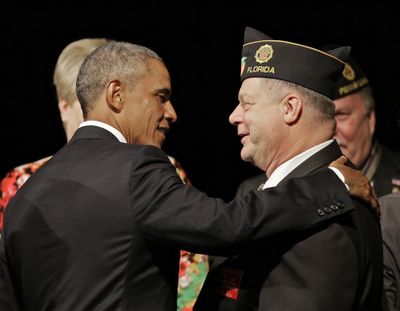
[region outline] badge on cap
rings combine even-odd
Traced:
[[[353,69],[350,64],[346,63],[343,71],[343,75],[347,80],[352,81],[355,79],[355,73]]]
[[[268,62],[272,57],[273,55],[273,49],[271,45],[265,44],[258,49],[255,54],[255,58],[256,62],[260,63],[260,64]]]
[[[241,57],[247,57],[240,79],[242,82],[246,79],[251,78],[262,78],[282,80],[293,83],[323,95],[332,99],[336,89],[336,83],[339,76],[348,83],[350,82],[342,76],[345,63],[350,52],[350,47],[339,47],[333,50],[324,51],[298,43],[281,40],[275,40],[257,30],[250,27],[246,27]]]

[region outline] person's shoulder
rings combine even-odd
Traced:
[[[1,182],[1,186],[2,192],[6,191],[7,185],[12,185],[18,189],[22,186],[28,178],[47,162],[52,156],[47,156],[47,157],[31,162],[20,165],[8,171],[4,178],[3,178]]]
[[[384,195],[380,197],[379,198],[379,202],[383,202],[390,201],[400,202],[400,192],[395,192],[397,193],[392,193]]]
[[[387,194],[382,196],[378,198],[380,204],[382,208],[386,209],[391,208],[395,208],[399,210],[400,212],[400,192],[396,192],[396,193]]]
[[[171,164],[171,161],[167,154],[160,148],[152,145],[119,143],[117,143],[118,149],[111,148],[111,152],[113,152],[114,160],[118,160],[127,164],[132,163],[134,167],[141,166],[150,163],[166,163]]]
[[[382,156],[386,158],[387,160],[388,158],[391,159],[396,160],[398,164],[399,167],[400,165],[400,151],[398,150],[396,150],[388,146],[381,144],[382,152]]]
[[[379,201],[381,208],[381,222],[382,230],[385,237],[388,230],[393,230],[398,231],[400,220],[400,192],[389,194],[379,197]]]
[[[247,178],[240,183],[238,188],[236,192],[236,195],[242,195],[249,191],[256,190],[259,188],[261,184],[265,182],[267,179],[265,172],[262,172],[254,176]]]
[[[118,144],[121,148],[121,150],[125,149],[127,153],[135,153],[139,155],[159,156],[164,158],[169,161],[169,156],[160,148],[156,146],[144,144],[140,144],[118,143]]]
[[[8,171],[0,183],[0,209],[6,206],[11,199],[16,193],[25,183],[28,179],[33,174],[49,160],[51,156],[46,157],[29,163],[22,164]]]
[[[40,167],[49,160],[52,156],[48,156],[41,159],[31,162],[19,165],[9,172],[13,172],[13,171],[17,172],[30,173],[32,174],[33,173]]]
[[[250,183],[252,184],[260,182],[260,183],[266,181],[267,178],[265,172],[261,172],[261,173],[251,177],[247,178],[241,182],[241,184],[245,184]]]

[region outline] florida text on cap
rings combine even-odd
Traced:
[[[350,47],[341,47],[328,51],[322,51],[315,48],[296,43],[279,40],[274,40],[257,30],[250,27],[246,27],[242,51],[241,68],[241,80],[254,77],[268,78],[288,81],[302,86],[324,95],[332,99],[337,87],[337,82],[344,69],[346,60],[350,52]]]

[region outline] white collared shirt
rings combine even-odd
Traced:
[[[110,125],[100,121],[92,120],[88,120],[90,121],[85,121],[80,124],[79,127],[80,128],[86,126],[95,126],[100,127],[108,131],[114,135],[119,141],[123,143],[127,143],[127,141],[121,132],[120,132],[115,128]]]
[[[277,168],[274,171],[264,184],[263,189],[277,186],[286,176],[302,163],[313,155],[327,146],[334,141],[332,139],[327,141],[313,147],[303,152],[282,164]],[[349,189],[348,185],[345,182],[343,174],[336,168],[328,167],[333,170],[340,179],[345,185],[348,191]]]

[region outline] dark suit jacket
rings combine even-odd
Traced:
[[[386,195],[379,198],[382,212],[381,220],[382,234],[384,246],[383,245],[384,261],[384,283],[389,310],[393,311],[400,310],[400,192]]]
[[[79,129],[70,141],[27,181],[10,202],[6,211],[3,235],[5,246],[5,261],[21,310],[113,310],[176,310],[176,297],[179,249],[200,253],[207,252],[222,254],[248,242],[287,231],[293,232],[303,227],[320,222],[353,209],[350,199],[344,200],[344,207],[333,213],[322,216],[318,214],[318,208],[323,204],[334,204],[337,192],[346,194],[345,187],[329,169],[301,182],[295,181],[270,191],[254,192],[227,204],[221,200],[208,197],[194,188],[183,184],[165,153],[153,146],[123,144],[107,131],[98,127],[88,126]],[[325,192],[319,178],[325,178],[328,188]],[[296,205],[298,209],[283,208]]]
[[[246,179],[241,182],[236,192],[236,195],[242,196],[243,195],[249,191],[252,191],[259,188],[259,186],[261,190],[264,182],[265,183],[267,179],[265,172],[261,172],[261,173]]]
[[[381,311],[382,301],[382,244],[379,223],[372,213],[370,209],[356,201],[352,202],[358,207],[352,212],[335,219],[331,223],[300,232],[296,235],[286,236],[266,240],[264,244],[254,244],[243,250],[241,255],[232,257],[225,260],[217,259],[207,277],[195,306],[195,310],[247,310],[286,310],[329,311],[362,310]],[[339,146],[334,142],[304,162],[288,175],[281,184],[296,177],[307,175],[326,166],[341,154]],[[338,203],[324,207],[322,212],[331,213],[349,195],[338,194],[336,199]],[[321,185],[325,180],[321,179]]]
[[[7,259],[5,255],[4,240],[0,238],[0,310],[9,311],[17,311],[19,310],[14,291],[14,289],[8,267]]]
[[[400,153],[381,145],[381,157],[379,162],[375,173],[372,179],[375,191],[378,197],[387,194],[393,193],[400,190]]]

